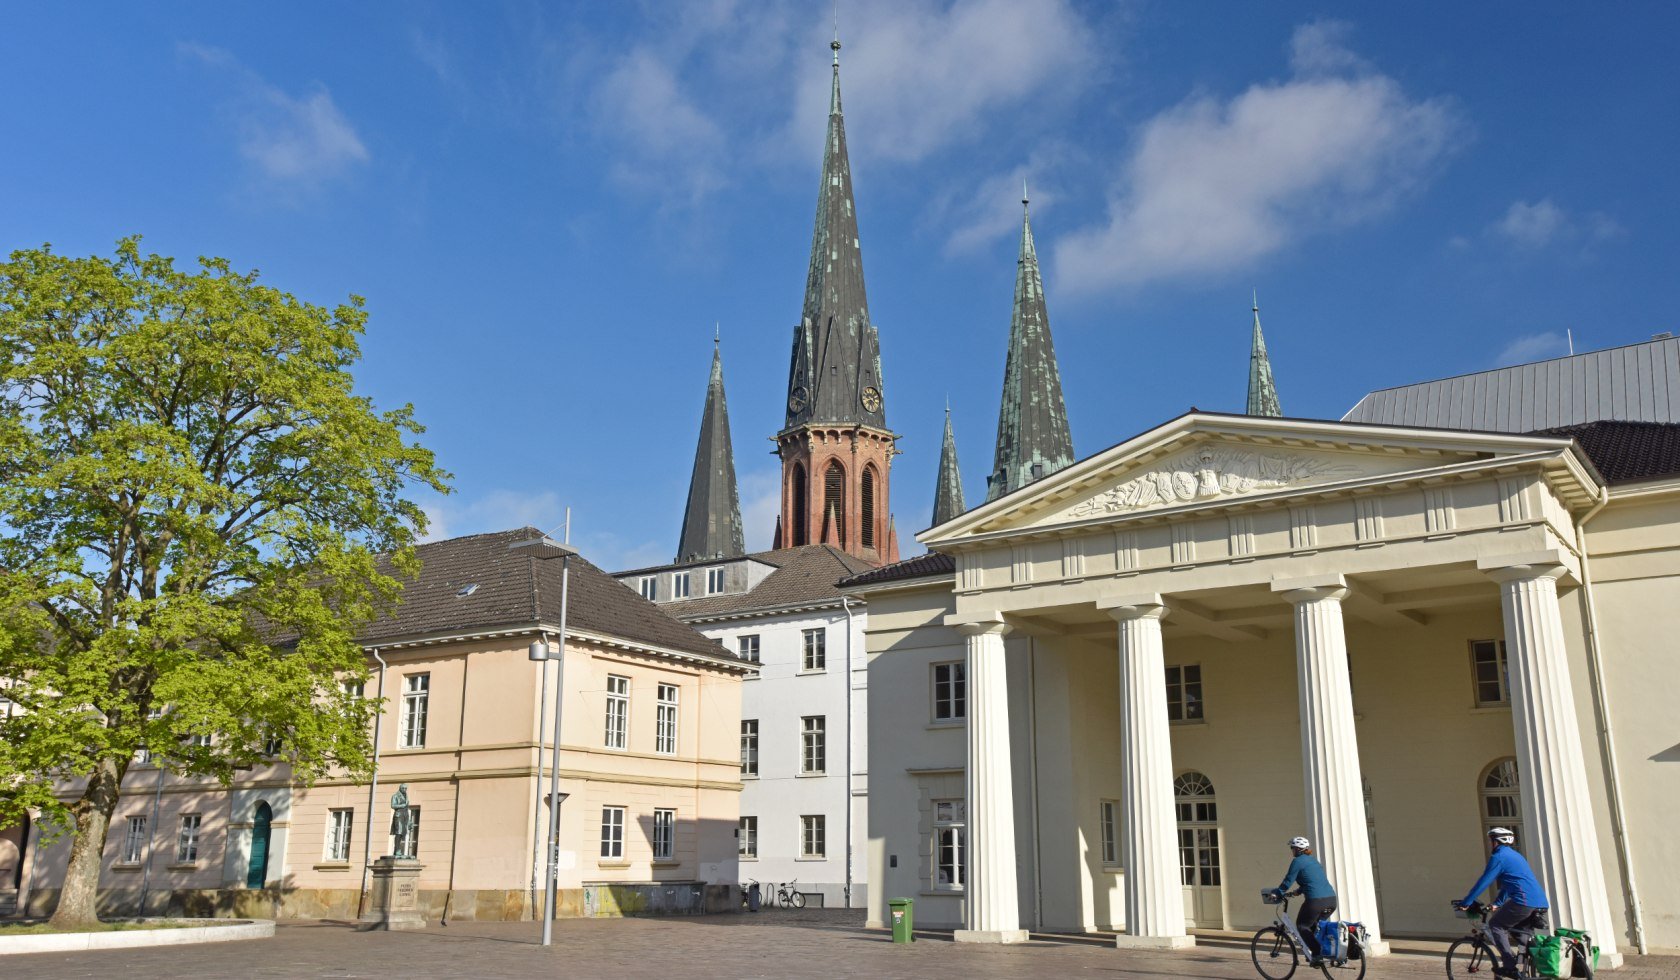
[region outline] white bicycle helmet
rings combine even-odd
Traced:
[[[1488,837],[1502,844],[1509,845],[1513,845],[1515,840],[1515,836],[1513,831],[1507,828],[1501,827],[1496,827],[1491,829],[1487,833]]]
[[[1290,847],[1302,850],[1307,850],[1311,849],[1311,844],[1309,840],[1302,836],[1298,836],[1291,839],[1288,843]]]

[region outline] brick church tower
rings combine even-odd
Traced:
[[[775,539],[777,548],[827,543],[877,565],[898,560],[896,535],[889,504],[890,471],[897,436],[886,427],[884,393],[876,329],[869,318],[841,106],[839,75],[839,39],[831,44],[834,52],[831,102],[802,320],[794,332],[784,428],[774,437],[782,464],[782,501]]]

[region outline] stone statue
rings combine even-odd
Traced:
[[[400,784],[398,789],[391,799],[391,806],[393,811],[392,826],[392,834],[398,842],[397,846],[401,848],[403,839],[407,837],[410,830],[410,822],[411,818],[407,784]]]

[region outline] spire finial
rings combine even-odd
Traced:
[[[1258,313],[1257,288],[1253,293],[1253,304],[1252,306],[1253,312]]]
[[[1022,201],[1023,205],[1028,205],[1030,198],[1028,191],[1028,182],[1026,176],[1023,176],[1023,194]]]
[[[714,345],[716,346],[720,344],[720,321],[714,321]]]
[[[841,46],[839,35],[838,18],[839,0],[834,0],[833,7],[833,15],[834,35],[831,43],[831,47],[833,51],[833,64],[837,69],[839,62],[839,53]]]

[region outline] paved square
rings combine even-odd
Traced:
[[[1211,938],[1187,953],[1119,951],[1097,938],[1050,938],[1010,947],[958,946],[947,934],[925,933],[913,946],[897,947],[882,932],[863,930],[861,913],[768,910],[757,915],[563,921],[557,924],[553,949],[537,947],[535,923],[457,923],[420,932],[357,934],[346,923],[284,922],[273,939],[233,943],[0,958],[0,976],[50,980],[61,978],[172,980],[179,978],[315,978],[412,977],[416,978],[633,977],[699,976],[717,980],[739,977],[958,977],[1255,978],[1244,942]],[[1375,962],[1367,975],[1374,978],[1444,977],[1439,945],[1401,943],[1401,953]],[[1680,980],[1680,957],[1649,957],[1611,975],[1620,980]],[[1297,980],[1320,976],[1302,969]]]

